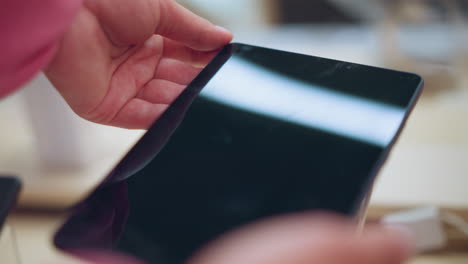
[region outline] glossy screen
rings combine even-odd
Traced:
[[[55,237],[56,245],[66,250],[95,249],[113,249],[134,255],[151,263],[181,263],[197,249],[226,231],[258,219],[286,213],[324,209],[348,215],[354,214],[388,153],[417,96],[422,81],[417,75],[326,59],[237,44],[227,46],[192,83],[107,177],[106,181],[85,200],[76,206],[71,216]]]

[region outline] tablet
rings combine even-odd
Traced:
[[[85,199],[74,207],[68,219],[55,236],[55,244],[62,249],[74,253],[84,250],[113,250],[134,256],[150,263],[167,264],[182,263],[199,248],[226,232],[257,220],[283,214],[319,210],[326,210],[350,216],[354,216],[388,155],[422,88],[423,80],[414,74],[241,44],[230,44],[225,47],[194,80],[136,144],[112,170],[103,183]]]

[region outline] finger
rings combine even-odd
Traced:
[[[199,68],[206,66],[211,59],[217,54],[217,50],[208,52],[195,50],[178,42],[165,38],[164,41],[163,57],[175,59],[184,62],[188,63],[193,66]]]
[[[157,79],[161,79],[183,85],[187,85],[200,73],[201,69],[192,66],[186,63],[177,60],[169,59],[162,59],[159,64],[157,70],[155,71],[154,78]]]
[[[376,263],[379,261],[383,264],[389,264],[402,263],[409,258],[416,252],[410,235],[402,230],[385,228],[377,227],[368,228],[364,233],[359,246],[362,250],[366,249],[367,263]]]
[[[188,263],[193,264],[225,264],[246,263],[267,264],[294,263],[298,264],[307,263],[323,263],[332,264],[325,261],[321,261],[314,257],[307,257],[317,244],[317,241],[335,235],[329,233],[345,233],[351,235],[350,229],[347,223],[343,220],[334,216],[322,215],[302,215],[296,215],[276,218],[265,221],[259,222],[241,229],[222,237],[196,254]]]
[[[96,105],[88,108],[88,110],[77,113],[84,118],[97,123],[108,124],[125,105],[133,99],[144,86],[152,79],[160,61],[161,46],[163,42],[162,37],[154,35],[139,47],[129,51],[131,53],[125,61],[119,64],[114,64],[110,67],[117,67],[112,73],[111,79],[107,80],[107,84],[94,85],[92,87],[98,90],[104,88],[105,94],[94,100],[98,101]],[[90,97],[89,93],[87,96]]]
[[[346,222],[323,218],[317,220],[316,216],[302,216],[293,218],[282,218],[276,221],[263,223],[245,229],[230,235],[218,241],[195,256],[188,264],[228,264],[241,263],[274,264],[290,263],[303,264],[317,263],[336,264],[373,264],[377,263],[390,264],[400,264],[406,258],[404,242],[393,236],[387,236],[380,230],[375,230],[371,235],[364,237],[355,237],[355,227]]]
[[[146,129],[150,127],[164,112],[167,109],[168,105],[164,104],[153,104],[144,100],[138,98],[134,98],[127,103],[108,124],[114,126],[130,129]]]
[[[309,259],[313,257],[318,260],[326,260],[325,263],[336,264],[344,263],[353,264],[402,264],[411,256],[409,242],[398,233],[390,232],[381,228],[375,228],[366,231],[366,235],[359,237],[352,234],[335,233],[329,235],[320,241],[318,239],[314,248],[317,254],[305,254],[303,259]]]
[[[202,51],[213,51],[221,48],[232,40],[232,34],[228,31],[214,25],[207,20],[196,15],[180,5],[176,1],[168,0],[160,1],[160,16],[159,23],[155,30],[155,34],[159,34],[179,42],[194,49]]]
[[[139,98],[154,104],[165,104],[170,105],[180,94],[184,90],[185,86],[164,80],[152,80],[141,90],[137,96]]]

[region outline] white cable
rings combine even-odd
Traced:
[[[404,228],[410,232],[412,236],[418,252],[422,252],[436,250],[444,248],[447,243],[447,236],[444,229],[439,208],[435,207],[423,207],[409,210],[401,211],[389,214],[383,217],[382,222],[391,226],[395,226]]]
[[[402,227],[410,231],[413,236],[417,248],[419,252],[441,249],[445,247],[448,239],[443,224],[447,224],[455,228],[468,237],[468,222],[461,217],[451,212],[441,210],[437,207],[431,206],[396,212],[387,215],[382,218],[382,222],[389,225],[394,225]]]
[[[455,214],[450,212],[444,211],[441,215],[442,221],[452,226],[461,232],[465,235],[468,236],[468,222],[467,222],[461,217]]]

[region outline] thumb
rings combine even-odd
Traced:
[[[158,34],[173,40],[181,44],[200,51],[211,51],[219,49],[230,42],[232,38],[232,34],[225,30],[212,24],[207,20],[191,12],[173,0],[101,0],[99,1],[87,1],[86,5],[96,16],[110,40],[117,46],[125,47],[131,45],[136,45],[142,43],[154,34]]]
[[[252,225],[220,239],[198,253],[190,260],[188,264],[236,264],[240,263],[261,264],[282,264],[286,263],[307,264],[315,263],[328,264],[373,264],[377,263],[394,264],[400,264],[410,256],[409,242],[405,238],[398,234],[390,232],[386,229],[374,228],[361,237],[356,236],[355,226],[335,216],[319,215],[294,215],[280,218]]]

